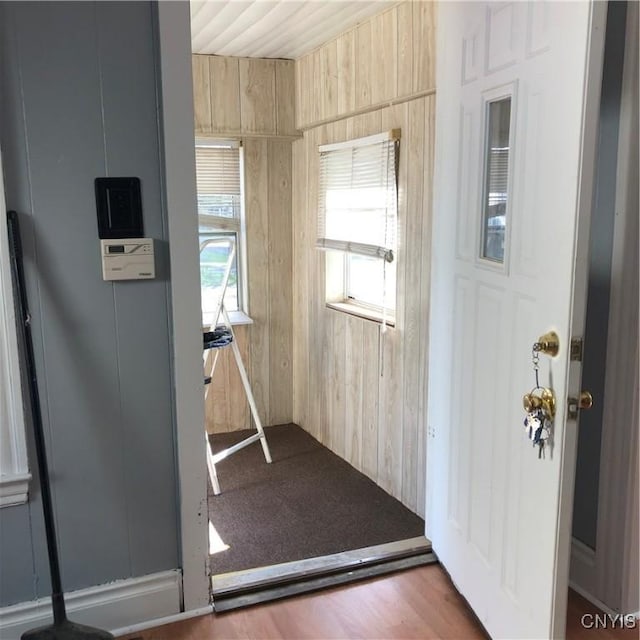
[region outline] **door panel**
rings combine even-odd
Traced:
[[[586,201],[588,176],[581,163],[584,153],[583,110],[589,61],[601,55],[592,49],[601,41],[589,38],[594,26],[600,28],[604,13],[583,2],[536,3],[440,3],[439,8],[435,194],[430,344],[428,481],[432,498],[427,517],[427,532],[442,562],[493,638],[540,638],[563,634],[569,540],[564,514],[571,497],[570,473],[575,459],[575,423],[564,423],[567,392],[579,383],[579,366],[569,370],[568,348],[572,320],[584,313],[581,303],[573,308],[578,210]],[[540,384],[554,389],[558,405],[552,443],[541,460],[524,432],[522,396],[534,386],[531,347],[540,335],[553,328],[560,336],[561,349],[557,358],[540,357]],[[491,103],[509,96],[511,118],[501,117],[491,126],[501,135],[487,136]],[[482,233],[495,248],[486,251]],[[503,256],[503,260],[486,260],[481,255]],[[588,206],[579,219],[587,223]]]

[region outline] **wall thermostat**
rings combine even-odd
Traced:
[[[102,276],[104,281],[143,279],[150,279],[155,278],[154,244],[152,238],[122,238],[118,239],[101,239]]]

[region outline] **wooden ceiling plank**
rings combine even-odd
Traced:
[[[194,8],[195,3],[190,4],[192,8],[191,21],[192,49],[195,54],[198,44],[202,39],[202,32],[208,29],[209,25],[214,24],[219,21],[219,14],[226,2],[210,1],[205,0]]]
[[[250,57],[247,52],[254,47],[255,40],[267,34],[272,37],[292,22],[292,17],[303,4],[299,2],[293,2],[286,0],[281,0],[278,2],[260,3],[269,5],[270,9],[262,14],[259,20],[239,31],[220,51],[220,55],[232,55],[246,57]],[[269,57],[261,55],[256,57]]]
[[[291,38],[286,45],[290,57],[296,59],[329,41],[373,15],[380,13],[397,3],[380,0],[374,3],[353,2],[350,11],[345,10],[338,13],[334,13],[328,21],[316,24],[296,38]]]
[[[201,10],[207,6],[207,0],[190,0],[190,14],[192,25],[197,19],[197,17]]]
[[[272,52],[277,46],[273,44],[277,41],[286,41],[287,36],[283,34],[288,25],[284,24],[278,28],[276,35],[272,32],[266,32],[255,38],[251,45],[246,48],[243,55],[250,57],[269,57],[274,58],[279,56],[274,56]],[[312,15],[315,13],[314,9],[309,7],[308,2],[296,2],[296,10],[289,16],[289,21],[300,25]],[[321,9],[320,3],[316,3],[315,11]]]
[[[294,50],[306,45],[309,51],[329,40],[332,36],[318,36],[318,34],[326,34],[328,29],[331,30],[330,25],[338,24],[343,25],[348,22],[353,12],[354,6],[357,2],[317,2],[314,10],[309,7],[298,21],[292,25],[283,25],[283,29],[279,31],[278,36],[269,41],[262,51],[269,51],[269,57],[279,57],[292,58],[297,57],[292,54]],[[318,44],[311,44],[312,39]],[[347,27],[341,26],[340,30]]]
[[[242,15],[247,11],[255,4],[255,0],[223,0],[219,2],[217,0],[209,4],[218,5],[219,10],[215,17],[204,27],[200,31],[198,38],[192,41],[192,53],[215,54],[219,39],[223,37],[228,29],[242,19]]]
[[[292,59],[298,58],[371,16],[400,3],[393,0],[204,0],[196,0],[192,7],[192,48],[194,53],[247,57],[285,58]]]
[[[214,39],[209,44],[206,48],[214,50],[207,52],[222,55],[233,55],[224,51],[227,45],[246,30],[262,20],[275,6],[276,3],[271,0],[253,0],[244,4],[244,10],[236,16],[234,20],[226,22]],[[235,5],[234,0],[230,0],[230,4]]]

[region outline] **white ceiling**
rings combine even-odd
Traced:
[[[191,0],[192,53],[247,57],[284,58],[295,59],[307,53],[343,31],[390,6],[397,4],[397,0]]]

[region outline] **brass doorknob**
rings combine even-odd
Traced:
[[[540,407],[542,403],[541,398],[528,393],[524,395],[523,400],[523,406],[525,411],[530,412]]]
[[[555,395],[552,389],[545,388],[541,388],[524,395],[523,400],[523,404],[524,410],[528,413],[541,408],[552,420],[555,415],[556,403]]]
[[[579,409],[591,409],[593,405],[593,399],[592,394],[588,391],[582,391],[580,395],[579,402]]]
[[[583,410],[591,409],[593,405],[593,399],[592,394],[588,391],[582,391],[578,398],[572,397],[568,397],[568,418],[573,420],[577,419],[579,410]]]

